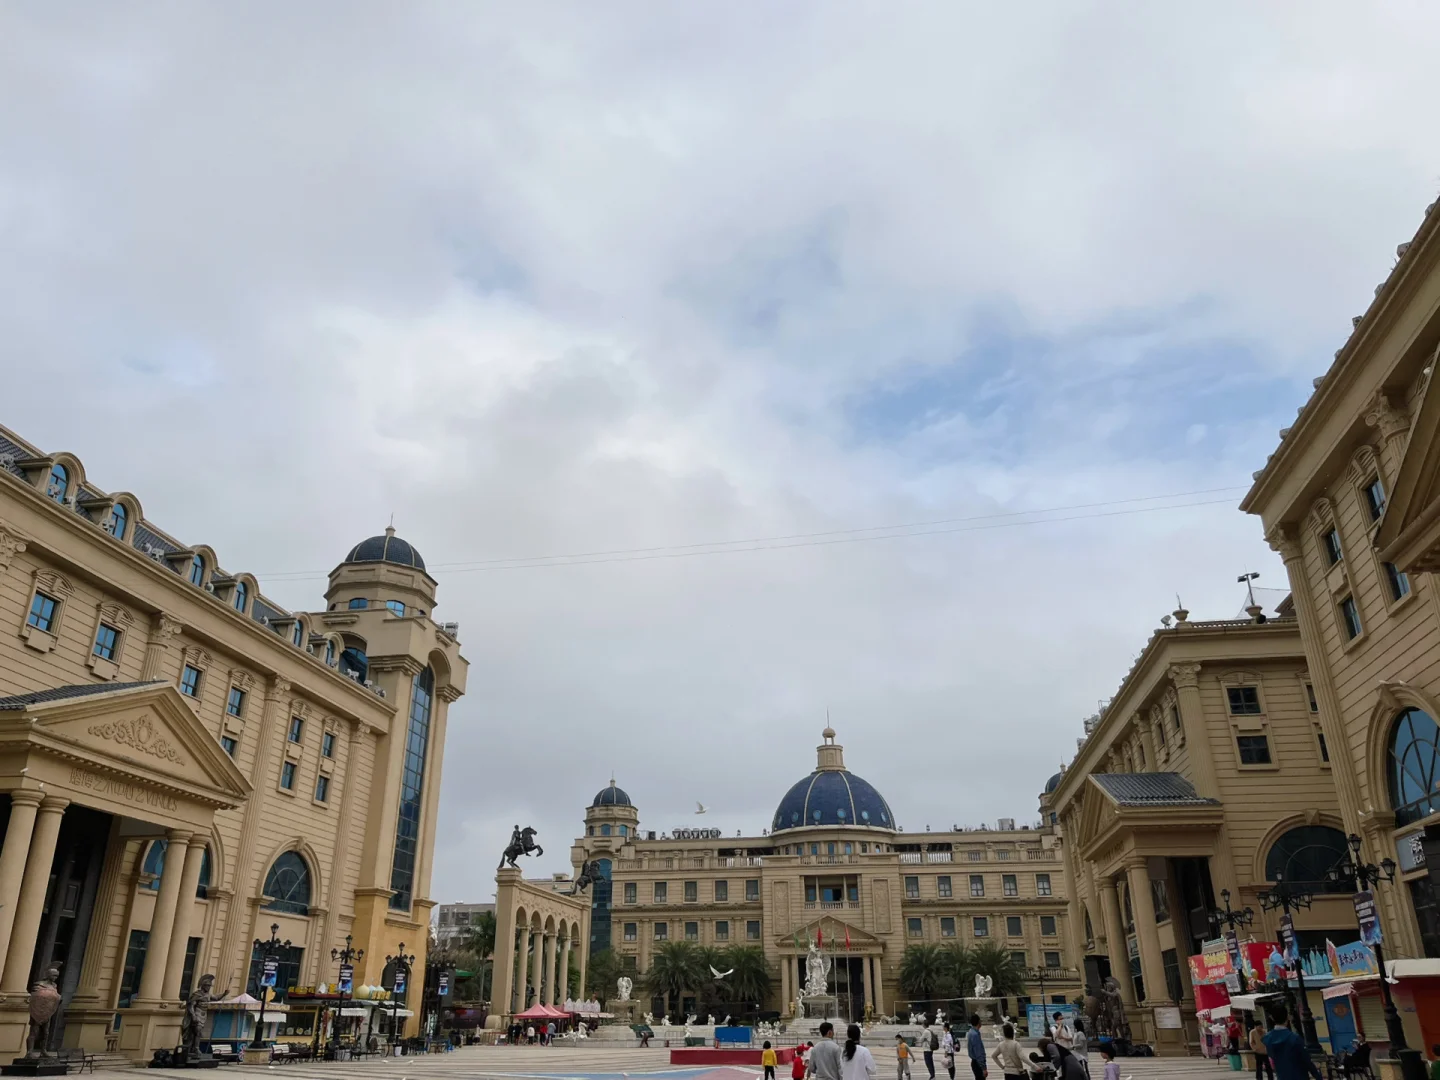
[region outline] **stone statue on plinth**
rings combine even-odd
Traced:
[[[618,1000],[622,1002],[627,1002],[631,1000],[631,995],[633,988],[633,982],[629,977],[621,975],[617,981],[617,988]]]
[[[200,1053],[199,1044],[206,1022],[211,1003],[224,995],[212,993],[215,976],[208,973],[202,976],[186,1000],[181,1026],[181,1059],[186,1064],[202,1064],[210,1055]]]
[[[570,895],[575,895],[580,893],[600,879],[600,867],[598,861],[589,860],[582,863],[581,869],[573,885]]]
[[[67,1063],[50,1054],[49,1045],[54,1027],[54,1021],[60,1010],[61,996],[58,986],[59,968],[51,966],[32,986],[29,995],[29,1019],[25,1054],[0,1070],[5,1075],[43,1076],[64,1074],[68,1069]]]
[[[504,850],[499,868],[503,869],[508,861],[510,867],[518,869],[517,858],[523,855],[532,855],[543,856],[543,849],[535,841],[536,830],[532,827],[522,829],[517,825],[513,827],[511,841]]]

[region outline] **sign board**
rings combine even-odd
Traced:
[[[1180,1007],[1163,1006],[1154,1008],[1155,1025],[1157,1029],[1172,1030],[1181,1030],[1183,1026]]]
[[[266,957],[263,962],[260,983],[261,988],[274,988],[277,982],[278,964],[278,959],[273,957]]]
[[[1232,970],[1229,956],[1226,950],[1224,940],[1217,938],[1203,943],[1201,953],[1188,958],[1191,972],[1192,982],[1199,985],[1218,985],[1224,983],[1226,975]]]
[[[1283,914],[1279,922],[1280,952],[1281,956],[1286,963],[1293,963],[1299,958],[1298,943],[1294,930],[1292,917],[1288,912]]]
[[[405,992],[406,982],[406,972],[402,969],[397,969],[394,974],[393,992],[397,997]]]
[[[1402,874],[1424,868],[1426,864],[1425,845],[1424,846],[1425,830],[1418,830],[1395,839],[1398,866]]]
[[[1225,933],[1224,938],[1227,955],[1230,961],[1232,971],[1243,971],[1244,965],[1237,933],[1232,929]]]
[[[339,969],[338,989],[341,994],[349,994],[353,993],[353,966],[348,964],[342,964]]]
[[[721,836],[721,829],[677,828],[671,831],[671,838],[677,840],[718,840]]]
[[[1335,946],[1327,940],[1327,947],[1332,971],[1337,978],[1377,975],[1379,971],[1374,952],[1369,945],[1362,941],[1353,942],[1342,946]]]
[[[1058,1011],[1064,1020],[1073,1026],[1077,1014],[1075,1006],[1070,1004],[1054,1004],[1032,1003],[1027,1005],[1026,1016],[1029,1034],[1031,1038],[1037,1037],[1045,1032],[1046,1025],[1053,1022],[1053,1015]]]
[[[1375,906],[1373,893],[1365,891],[1355,893],[1353,901],[1360,932],[1360,941],[1367,945],[1383,944],[1382,933]]]
[[[1226,974],[1224,982],[1227,989],[1231,994],[1239,994],[1241,990],[1240,976],[1233,971]]]
[[[438,977],[437,988],[437,992],[439,996],[448,996],[450,988],[450,977],[448,972],[441,972]]]

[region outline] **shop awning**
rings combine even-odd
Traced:
[[[360,1008],[345,1007],[339,1010],[339,1015],[343,1017],[364,1017],[369,1015],[366,1009]]]
[[[1386,970],[1391,981],[1409,978],[1440,978],[1440,959],[1398,959],[1386,961]],[[1322,993],[1322,997],[1328,999],[1350,993],[1351,989],[1378,985],[1378,974],[1365,974],[1352,976],[1338,976]]]
[[[1258,994],[1233,995],[1230,1000],[1230,1005],[1232,1010],[1236,1009],[1253,1012],[1261,1001],[1281,996],[1275,993],[1261,993]]]

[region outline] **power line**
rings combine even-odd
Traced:
[[[434,564],[428,568],[432,573],[457,573],[636,561],[843,544],[921,536],[946,535],[960,532],[1089,519],[1229,503],[1229,498],[1061,517],[1039,517],[1074,510],[1083,510],[1246,490],[1242,487],[1234,486],[1065,506],[887,525],[691,544],[600,550],[554,555],[464,561]],[[297,580],[327,576],[325,571],[290,571],[257,575],[268,580]],[[934,529],[930,526],[958,524],[959,528]],[[1022,521],[1004,520],[1024,517],[1035,519]]]

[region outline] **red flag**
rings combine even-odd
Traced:
[[[845,948],[847,952],[850,950],[851,946],[848,924],[847,923],[845,930]]]
[[[816,940],[817,949],[823,947],[823,939],[821,930],[818,926]]]

